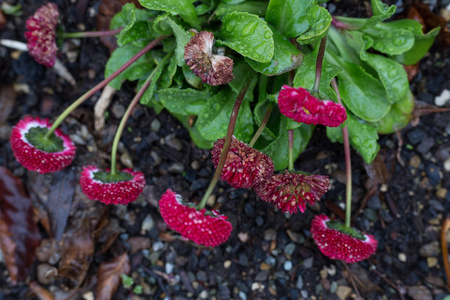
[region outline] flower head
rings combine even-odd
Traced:
[[[203,32],[196,33],[186,45],[185,48],[184,58],[186,63],[194,73],[196,76],[200,77],[203,83],[215,86],[229,83],[234,77],[232,72],[233,68],[233,60],[225,56],[221,55],[213,54],[212,50],[214,42],[214,36],[212,32],[201,31]]]
[[[251,188],[260,184],[274,173],[274,165],[270,157],[263,153],[258,151],[233,137],[226,161],[220,178],[236,188]],[[211,151],[212,160],[216,168],[218,165],[222,151],[225,139],[220,139],[215,142],[213,149]]]
[[[49,137],[45,137],[52,125],[47,119],[41,119],[38,117],[32,117],[28,116],[21,120],[13,129],[10,138],[11,147],[14,155],[18,162],[24,166],[28,170],[38,172],[42,174],[46,173],[59,171],[69,165],[72,161],[76,152],[76,148],[71,140],[67,135],[63,134],[61,130],[57,129]]]
[[[375,253],[377,246],[377,242],[373,235],[366,235],[361,233],[355,229],[347,227],[343,224],[332,220],[326,215],[317,215],[313,220],[311,226],[311,232],[312,236],[322,253],[329,258],[343,260],[348,263],[352,263],[364,260],[368,258]]]
[[[58,49],[56,45],[56,28],[58,21],[59,13],[57,7],[54,3],[49,3],[42,6],[36,11],[34,15],[29,18],[26,23],[26,27],[29,31],[25,33],[28,43],[28,49],[31,56],[39,63],[47,67],[53,67],[56,60],[56,54]]]
[[[274,204],[283,212],[296,213],[298,208],[303,213],[306,208],[306,202],[313,206],[317,200],[318,202],[322,195],[327,191],[329,184],[329,179],[327,176],[315,175],[307,175],[297,172],[286,172],[278,174],[274,174],[262,184],[256,187],[255,190],[262,200]]]
[[[113,175],[108,170],[105,172],[94,166],[85,166],[83,169],[80,179],[80,184],[83,191],[89,199],[100,201],[105,204],[127,204],[136,200],[137,198],[142,192],[145,186],[146,181],[143,173],[127,169],[120,171]]]
[[[328,100],[320,100],[310,94],[309,91],[303,88],[294,88],[284,85],[278,96],[278,104],[281,113],[287,117],[299,123],[312,124],[316,125],[320,124],[331,127],[336,127],[342,124],[347,118],[345,108],[341,105]]]
[[[205,209],[198,210],[183,203],[181,196],[168,189],[161,198],[159,202],[161,216],[163,217],[164,221],[171,229],[180,233],[185,238],[195,242],[195,243],[214,247],[226,241],[230,236],[232,229],[231,223],[227,221],[227,217],[219,214],[215,211],[208,211]]]

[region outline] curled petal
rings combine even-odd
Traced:
[[[233,137],[226,161],[220,178],[236,188],[252,188],[260,184],[273,174],[274,166],[272,159],[265,154],[249,146]],[[222,151],[225,139],[220,139],[215,142],[213,149],[211,151],[212,160],[215,167],[217,167]]]
[[[357,230],[343,226],[343,224],[338,224],[337,228],[344,228],[341,230],[330,228],[332,222],[328,216],[324,215],[317,215],[313,220],[311,226],[311,232],[312,236],[322,253],[329,258],[343,260],[348,263],[352,263],[364,260],[368,258],[375,253],[377,246],[377,242],[374,237],[375,236],[362,234]]]
[[[345,108],[341,105],[328,100],[320,100],[310,94],[309,91],[303,88],[294,88],[284,85],[278,96],[278,104],[281,113],[287,117],[299,123],[312,124],[316,125],[319,124],[331,127],[336,127],[342,124],[347,118]]]
[[[307,175],[297,172],[286,172],[278,174],[274,174],[262,184],[256,187],[255,190],[262,200],[273,204],[284,213],[287,212],[291,214],[296,213],[298,209],[303,213],[306,208],[306,202],[313,206],[316,201],[320,201],[321,196],[327,191],[329,184],[329,179],[327,176],[315,175]]]
[[[159,201],[161,217],[163,217],[164,221],[171,229],[180,233],[185,238],[195,242],[195,243],[214,247],[227,241],[232,231],[232,226],[226,216],[220,215],[215,211],[208,212],[205,208],[199,211],[194,208],[183,204],[181,196],[168,189]]]
[[[61,130],[57,129],[54,131],[54,135],[62,141],[62,147],[61,151],[49,152],[40,149],[30,142],[27,137],[31,129],[38,128],[50,129],[52,125],[47,119],[41,119],[38,117],[32,117],[28,116],[21,120],[19,122],[13,129],[10,138],[11,147],[14,155],[18,162],[24,166],[28,170],[38,172],[42,174],[61,170],[70,164],[74,158],[76,151],[76,147],[68,136],[63,134]]]
[[[96,177],[97,173],[104,172],[95,166],[85,166],[83,169],[80,179],[80,185],[83,191],[89,199],[100,201],[105,204],[127,204],[136,200],[137,198],[142,192],[145,186],[146,181],[143,173],[129,169],[125,169],[118,173],[121,175],[125,175],[127,178],[120,180],[108,180],[108,181]]]

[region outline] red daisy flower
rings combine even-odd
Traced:
[[[274,173],[274,165],[271,158],[233,137],[226,161],[220,178],[236,188],[251,188],[260,184]],[[212,150],[211,151],[212,160],[216,168],[218,165],[222,151],[225,139],[224,138],[216,141]]]
[[[127,204],[136,200],[138,196],[142,193],[146,183],[145,178],[143,173],[129,169],[125,169],[118,172],[114,176],[109,173],[109,170],[103,171],[94,166],[87,166],[83,168],[80,179],[80,184],[83,191],[89,199],[100,201],[105,204]]]
[[[315,175],[308,175],[298,172],[286,172],[278,174],[274,174],[262,184],[256,187],[255,190],[262,200],[273,204],[284,213],[287,212],[291,214],[296,213],[298,208],[303,213],[306,208],[306,203],[314,205],[316,201],[320,201],[321,196],[327,191],[329,184],[329,179],[327,176]]]
[[[201,31],[203,32],[196,33],[194,37],[186,44],[185,49],[184,58],[186,63],[194,73],[197,76],[201,78],[203,83],[215,86],[229,83],[234,77],[232,72],[234,63],[232,59],[222,55],[217,55],[212,53],[212,49],[214,44],[214,36],[212,32]]]
[[[283,115],[300,123],[311,124],[315,125],[320,124],[331,127],[336,127],[342,124],[347,118],[345,108],[341,105],[328,100],[320,100],[310,94],[309,91],[303,88],[294,88],[284,85],[278,96],[278,103],[280,111]]]
[[[76,152],[76,148],[71,139],[60,130],[56,129],[53,134],[48,140],[43,137],[53,125],[46,119],[41,119],[38,117],[32,117],[28,116],[21,120],[13,129],[10,138],[11,147],[14,155],[18,162],[24,166],[28,170],[38,172],[42,174],[46,173],[59,171],[69,165],[72,161]]]
[[[183,203],[181,196],[168,189],[159,201],[161,215],[165,223],[173,230],[178,232],[185,238],[195,242],[195,243],[214,247],[228,240],[232,230],[232,226],[227,217],[219,214],[215,210],[209,211],[205,209],[198,210]]]
[[[343,260],[348,263],[352,263],[364,260],[368,258],[375,253],[377,246],[377,242],[373,236],[360,233],[358,230],[348,227],[343,224],[330,219],[327,215],[318,215],[312,220],[311,231],[312,236],[322,253],[326,256],[332,259],[338,259]]]
[[[30,55],[39,63],[47,67],[53,67],[56,60],[56,54],[58,49],[56,45],[56,28],[58,21],[59,14],[57,6],[53,3],[49,3],[42,6],[36,11],[34,15],[29,18],[26,23],[26,27],[29,31],[24,34],[28,42],[27,44]]]

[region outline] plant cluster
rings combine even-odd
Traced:
[[[219,178],[236,188],[253,188],[262,200],[274,204],[280,211],[291,214],[305,211],[307,204],[314,205],[329,188],[328,176],[309,174],[294,169],[294,162],[309,141],[316,125],[326,126],[329,139],[344,142],[347,175],[346,222],[342,224],[324,215],[316,216],[312,223],[311,234],[322,253],[330,258],[353,262],[364,260],[375,252],[377,243],[373,236],[366,235],[350,227],[351,197],[350,145],[359,152],[367,163],[371,163],[379,150],[378,135],[403,128],[411,118],[413,102],[406,73],[401,64],[413,64],[426,54],[437,33],[437,28],[423,35],[419,22],[411,20],[384,22],[395,13],[395,6],[387,6],[379,0],[372,0],[372,18],[334,17],[314,0],[272,0],[268,1],[212,0],[191,1],[187,0],[139,0],[144,9],[138,9],[132,4],[126,4],[112,20],[110,32],[94,33],[59,33],[60,37],[83,37],[116,34],[119,47],[112,53],[105,67],[105,80],[75,101],[52,123],[38,118],[26,117],[15,126],[10,140],[16,159],[28,169],[42,173],[58,171],[70,164],[75,154],[74,144],[57,128],[68,114],[92,95],[108,84],[119,90],[124,80],[137,81],[138,92],[125,113],[117,131],[111,151],[111,169],[104,171],[94,166],[85,166],[80,179],[82,190],[90,199],[109,204],[126,204],[136,199],[145,186],[144,174],[131,170],[116,170],[117,147],[127,119],[138,102],[153,108],[158,114],[165,108],[186,127],[196,145],[201,148],[212,148],[211,155],[216,171],[200,203],[187,203],[169,187],[159,202],[161,215],[170,228],[178,232],[185,238],[207,246],[217,246],[229,238],[233,227],[226,217],[213,210],[206,210],[205,205]],[[58,14],[56,5],[50,3],[40,9],[27,21],[29,53],[39,62],[51,68],[56,58],[56,27]]]

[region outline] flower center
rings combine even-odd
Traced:
[[[34,127],[29,129],[25,136],[26,140],[32,145],[38,149],[45,152],[51,153],[60,152],[64,150],[63,141],[60,137],[58,137],[53,133],[48,137],[44,136],[48,133],[49,128],[38,127]]]
[[[93,179],[99,181],[103,183],[114,183],[126,181],[130,181],[133,179],[133,175],[130,174],[126,172],[118,171],[113,175],[109,172],[102,171],[98,171],[94,173]]]
[[[350,236],[357,239],[364,241],[366,239],[364,235],[362,233],[355,229],[347,226],[345,226],[345,224],[332,220],[326,222],[326,226],[330,229],[333,229]]]

